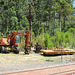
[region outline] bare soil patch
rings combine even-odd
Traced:
[[[30,53],[32,54],[26,55],[23,53],[25,52],[21,52],[18,54],[11,53],[3,54],[1,52],[0,57],[0,63],[24,63],[28,64],[32,63],[45,62],[59,62],[61,60],[61,56],[44,56],[40,54]],[[75,61],[75,54],[73,55],[63,55],[62,58],[63,60],[68,61]]]

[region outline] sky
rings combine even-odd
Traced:
[[[74,0],[73,5],[74,8],[75,6],[75,0]]]

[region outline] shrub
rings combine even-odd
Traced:
[[[54,47],[55,45],[55,41],[56,37],[54,36],[52,36],[51,39],[50,43],[51,42],[52,42]]]
[[[32,31],[32,38],[31,36],[32,41],[34,44],[34,45],[39,42],[43,48],[45,47],[44,38],[44,34],[42,34],[35,36],[35,35]]]
[[[54,45],[52,41],[50,40],[49,48],[55,47],[54,46]]]
[[[56,37],[55,42],[56,46],[59,46],[60,44],[61,36],[60,31],[57,31],[55,37]]]
[[[49,34],[47,32],[45,35],[45,47],[51,48],[50,47],[50,41]]]

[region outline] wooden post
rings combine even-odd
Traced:
[[[31,41],[31,5],[29,3],[29,24],[30,36],[30,43]]]

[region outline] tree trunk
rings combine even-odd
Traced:
[[[8,33],[8,29],[9,21],[9,17],[7,17],[7,31]]]

